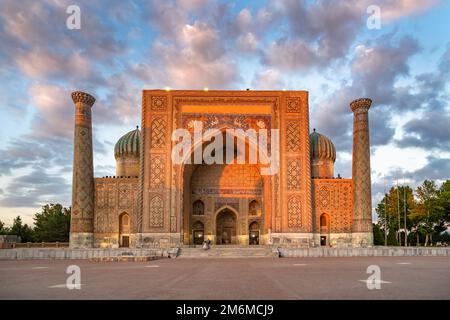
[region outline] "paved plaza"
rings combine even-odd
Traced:
[[[0,299],[191,299],[195,300],[210,299],[387,299],[450,299],[450,257],[350,257],[348,258],[288,258],[218,259],[164,259],[147,262],[92,262],[85,260],[48,260],[0,261]],[[66,272],[69,265],[78,265],[81,271],[81,289],[67,290],[66,281],[69,276]],[[381,289],[368,290],[365,280],[370,276],[366,269],[372,265],[379,266],[381,271]]]

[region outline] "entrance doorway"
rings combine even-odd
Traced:
[[[320,242],[321,246],[325,246],[329,245],[330,225],[330,217],[326,214],[325,213],[320,216],[320,234],[321,232]]]
[[[195,245],[199,245],[203,244],[204,240],[204,225],[202,222],[198,221],[193,225],[193,242]]]
[[[260,235],[259,226],[258,222],[255,221],[251,223],[249,227],[249,244],[252,245],[259,245],[259,237]]]
[[[232,244],[235,242],[236,232],[236,215],[229,209],[225,208],[217,214],[216,223],[216,234],[217,244]]]
[[[128,247],[130,246],[129,239],[130,230],[131,226],[130,219],[128,213],[124,212],[119,216],[119,246],[122,247]]]
[[[122,247],[129,247],[129,236],[122,236]]]

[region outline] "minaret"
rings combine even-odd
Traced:
[[[369,122],[368,115],[368,111],[373,100],[366,98],[361,98],[349,103],[354,116],[353,129],[353,151],[352,168],[353,190],[353,217],[352,240],[353,246],[373,246],[372,220],[371,183],[370,156]]]
[[[72,92],[72,99],[75,105],[75,122],[74,145],[73,170],[72,199],[70,237],[70,248],[82,248],[93,247],[94,209],[94,186],[93,163],[92,131],[91,108],[95,101],[94,97],[86,93],[79,91]]]

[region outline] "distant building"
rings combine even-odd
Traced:
[[[13,243],[19,243],[21,242],[21,238],[19,236],[15,235],[0,235],[0,249],[12,248],[13,247]]]

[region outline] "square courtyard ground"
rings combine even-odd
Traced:
[[[85,260],[46,260],[0,261],[0,299],[186,299],[190,300],[217,299],[367,299],[450,299],[450,257],[350,257],[348,258],[307,258],[193,259],[165,259],[146,262],[93,262]],[[81,289],[68,290],[65,284],[69,275],[66,271],[69,265],[78,265],[81,271]],[[367,268],[372,265],[380,266],[381,275],[381,289],[368,290],[366,281],[371,274],[367,274]]]

